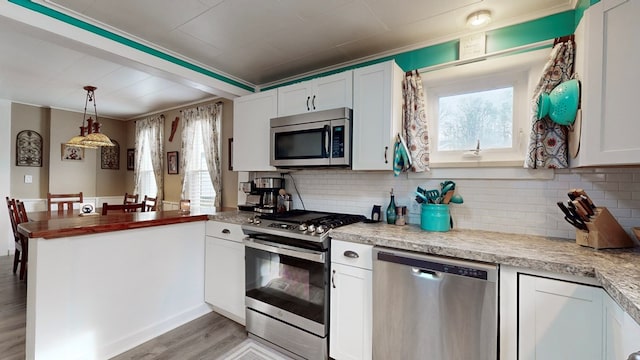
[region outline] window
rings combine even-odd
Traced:
[[[138,189],[142,199],[146,195],[153,197],[157,197],[157,186],[151,160],[150,137],[150,131],[143,131],[143,136],[141,137],[140,154],[141,159],[140,160],[139,179]]]
[[[198,207],[204,210],[215,210],[215,198],[216,194],[209,173],[205,155],[205,150],[203,142],[203,134],[202,123],[197,121],[193,123],[194,129],[194,134],[189,153],[190,158],[187,163],[188,169],[185,169],[185,180],[190,201],[192,207]]]
[[[473,63],[422,74],[425,91],[430,140],[430,158],[432,167],[507,166],[522,166],[527,145],[530,126],[530,98],[548,54],[548,49]]]

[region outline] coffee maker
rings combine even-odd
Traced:
[[[260,195],[260,201],[259,206],[255,207],[254,211],[261,213],[275,213],[277,209],[277,204],[279,192],[280,189],[284,189],[285,185],[283,178],[256,178],[254,181],[255,189],[256,193]]]
[[[240,190],[246,194],[245,196],[246,198],[244,204],[238,204],[238,209],[244,211],[253,211],[260,206],[261,202],[261,196],[256,189],[255,184],[252,180],[248,182],[240,182]]]

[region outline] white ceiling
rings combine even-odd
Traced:
[[[456,38],[470,33],[463,23],[469,14],[480,9],[489,9],[493,16],[492,29],[571,9],[575,1],[569,0],[239,0],[41,0],[34,1],[131,38],[219,74],[253,86],[271,84],[322,69],[340,66],[376,56],[403,51]],[[105,51],[91,47],[5,17],[0,17],[0,47],[13,50],[0,52],[0,98],[30,104],[79,111],[83,111],[85,95],[83,85],[97,85],[96,100],[99,115],[125,119],[185,104],[215,97],[216,92],[189,81],[182,81],[173,74],[166,74]]]

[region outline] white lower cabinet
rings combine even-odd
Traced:
[[[205,251],[205,302],[213,306],[215,311],[243,325],[245,324],[245,271],[243,235],[240,225],[212,221],[208,221],[206,228]]]
[[[565,281],[529,275],[520,274],[518,291],[519,303],[518,315],[519,333],[519,354],[518,359],[538,359],[542,360],[565,359],[590,359],[597,360],[602,359],[603,333],[602,320],[603,293],[602,288]]]
[[[604,354],[603,359],[608,360],[627,359],[630,354],[636,352],[640,351],[640,325],[632,318],[610,297],[607,294],[604,298]]]
[[[332,248],[330,306],[330,357],[337,360],[367,360],[372,359],[372,246],[336,240],[332,240]]]

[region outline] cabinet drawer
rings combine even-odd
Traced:
[[[242,242],[244,235],[241,228],[241,225],[229,223],[214,221],[206,221],[206,235],[224,239],[238,242]]]
[[[371,245],[362,244],[332,239],[331,244],[331,261],[337,263],[346,265],[359,267],[365,269],[372,269],[372,254],[373,246]]]

